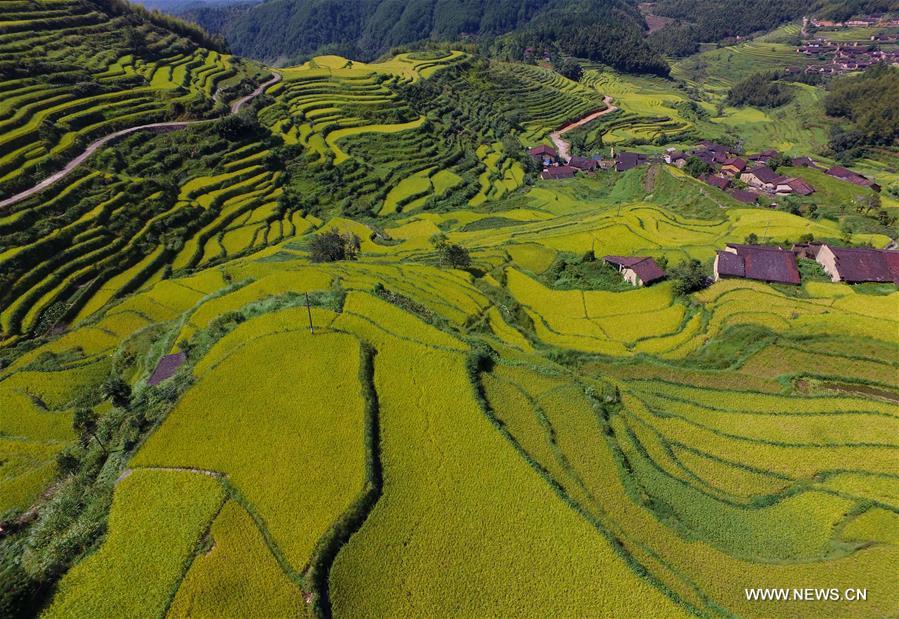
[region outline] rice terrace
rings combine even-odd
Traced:
[[[526,0],[504,3],[433,0],[264,0],[260,3],[94,0],[0,0],[0,617],[897,617],[899,606],[899,4],[891,0],[794,0],[748,3],[731,0]]]

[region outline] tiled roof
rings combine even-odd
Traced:
[[[836,266],[841,279],[849,283],[872,282],[893,282],[899,285],[899,252],[869,248],[853,248],[828,246],[836,257]]]
[[[667,276],[665,272],[652,257],[644,256],[620,256],[610,255],[603,258],[606,262],[633,270],[645,286]]]
[[[796,262],[796,258],[793,252],[777,248],[763,246],[728,244],[728,247],[734,249],[738,258],[742,258],[746,278],[762,281],[790,284],[800,284],[800,276]]]

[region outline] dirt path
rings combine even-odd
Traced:
[[[26,199],[42,191],[68,175],[81,165],[98,150],[113,140],[141,130],[150,130],[167,131],[178,130],[191,125],[213,122],[210,120],[197,120],[193,121],[176,121],[145,124],[120,130],[98,139],[88,145],[85,151],[69,162],[64,168],[41,181],[32,187],[8,198],[0,201],[0,209],[10,206]],[[261,85],[251,93],[233,102],[230,107],[231,114],[237,113],[248,102],[261,94],[264,90],[280,81],[283,77],[278,73],[273,71],[273,77]]]
[[[555,145],[559,153],[561,159],[567,164],[570,159],[570,142],[562,139],[562,135],[576,128],[584,125],[600,117],[618,110],[619,108],[612,104],[613,98],[607,95],[603,99],[606,109],[590,114],[578,120],[573,122],[550,134],[550,138]]]

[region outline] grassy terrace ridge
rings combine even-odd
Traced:
[[[130,134],[104,145],[58,182],[0,211],[0,615],[5,616],[471,616],[787,616],[791,608],[746,600],[745,587],[868,587],[868,602],[803,602],[802,613],[818,616],[890,616],[899,605],[890,567],[899,563],[899,293],[893,284],[836,284],[804,260],[799,287],[728,278],[686,293],[677,268],[695,260],[706,274],[718,248],[747,241],[783,246],[807,239],[883,247],[897,239],[895,221],[877,219],[852,206],[862,190],[812,169],[783,167],[818,189],[792,209],[748,207],[675,167],[656,164],[544,182],[524,149],[545,142],[562,125],[603,107],[607,95],[620,109],[565,134],[579,154],[626,149],[657,153],[665,146],[745,136],[747,150],[771,146],[817,158],[833,119],[822,119],[820,87],[801,85],[786,109],[721,108],[729,84],[779,57],[782,32],[677,63],[674,80],[627,75],[587,62],[579,82],[543,66],[495,61],[460,51],[406,52],[369,64],[327,54],[271,75],[269,69],[204,47],[147,19],[69,0],[35,3],[5,1],[10,19],[0,18],[0,141],[3,196],[12,195],[58,169],[99,136],[138,123],[205,120],[173,132]],[[652,256],[672,273],[668,281],[633,289],[599,261],[606,254]],[[868,159],[858,166],[885,180],[880,204],[887,215],[898,212],[890,161]]]

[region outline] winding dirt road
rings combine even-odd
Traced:
[[[100,138],[89,144],[85,151],[67,163],[64,168],[41,181],[34,186],[15,195],[0,201],[0,209],[10,206],[28,198],[42,191],[68,175],[83,163],[99,149],[115,139],[143,130],[177,130],[193,125],[211,122],[213,120],[197,120],[193,121],[176,121],[145,124],[120,130]],[[262,92],[282,79],[281,74],[273,71],[273,77],[259,86],[251,93],[233,102],[230,107],[231,114],[236,114],[246,103],[260,95]],[[213,97],[215,100],[218,93]]]
[[[618,110],[619,108],[612,104],[613,98],[607,95],[603,99],[606,109],[595,112],[569,124],[550,134],[550,138],[555,145],[559,153],[561,159],[567,164],[571,158],[570,151],[570,142],[562,139],[562,135],[578,127],[586,124],[600,117]]]

